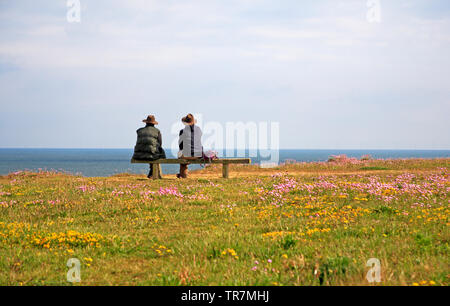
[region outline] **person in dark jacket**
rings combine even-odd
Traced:
[[[133,159],[138,160],[150,161],[155,160],[162,159],[166,158],[165,152],[162,147],[162,139],[161,132],[154,126],[158,124],[153,115],[150,115],[142,122],[146,123],[146,126],[137,130],[137,141],[135,146],[134,151]],[[153,164],[150,164],[150,170],[147,178],[151,178],[153,174]]]

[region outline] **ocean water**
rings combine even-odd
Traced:
[[[129,173],[146,174],[148,171],[148,165],[142,164],[131,164],[130,160],[133,153],[133,149],[0,149],[0,175],[5,175],[9,173],[24,170],[54,170],[68,172],[74,174],[78,174],[89,177],[102,176],[108,176],[120,173]],[[330,155],[346,154],[347,156],[359,158],[365,154],[369,154],[375,158],[429,158],[450,157],[450,150],[280,150],[279,155],[280,163],[289,160],[304,161],[308,162],[315,161],[326,161]],[[162,165],[163,174],[173,174],[178,172],[178,165]],[[260,158],[252,158],[252,164],[259,164]],[[200,165],[191,165],[189,169],[197,169],[201,167]],[[166,154],[170,157],[170,150],[166,149]]]

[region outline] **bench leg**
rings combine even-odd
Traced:
[[[153,164],[153,174],[152,178],[155,179],[162,179],[162,173],[161,164]]]
[[[227,178],[225,179],[229,178],[229,164],[227,163],[223,163],[223,164],[222,168],[223,178]]]

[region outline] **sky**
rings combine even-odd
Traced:
[[[163,136],[163,144],[169,144],[177,137],[175,124],[188,112],[201,116],[203,122],[215,122],[224,126],[229,122],[279,123],[279,148],[312,149],[450,149],[450,2],[446,0],[379,0],[380,22],[372,22],[366,17],[370,9],[367,0],[189,0],[81,0],[80,22],[67,22],[67,0],[0,0],[0,147],[55,148],[132,148],[136,140],[136,131],[149,113],[155,115]]]

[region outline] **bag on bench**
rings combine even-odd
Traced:
[[[203,167],[207,166],[206,165],[206,163],[211,163],[212,160],[214,160],[218,159],[218,152],[209,150],[210,151],[204,152],[202,152],[202,159],[204,162],[205,163],[200,165]]]

